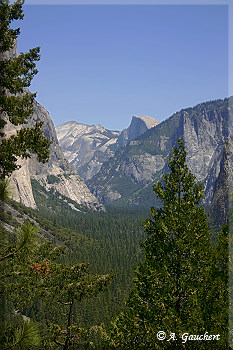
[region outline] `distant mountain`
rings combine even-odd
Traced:
[[[44,135],[53,142],[50,148],[50,157],[48,163],[43,164],[38,162],[36,156],[33,156],[29,159],[23,160],[19,159],[18,163],[22,167],[11,175],[11,187],[12,197],[17,201],[29,207],[33,208],[37,207],[33,191],[40,191],[38,186],[35,185],[35,181],[47,191],[51,192],[55,191],[67,200],[72,208],[77,205],[76,209],[80,211],[80,206],[95,210],[105,210],[103,206],[89,190],[83,180],[77,173],[78,172],[87,179],[90,178],[99,171],[104,162],[113,156],[119,146],[118,141],[121,132],[107,130],[100,125],[94,126],[90,126],[73,122],[67,123],[65,125],[58,127],[58,133],[65,150],[68,160],[65,158],[60,145],[59,145],[55,128],[49,114],[36,100],[34,103],[34,112],[27,125],[30,127],[38,121],[43,121],[43,127]],[[21,126],[16,127],[8,122],[5,128],[5,133],[10,136],[15,133]],[[143,123],[148,126],[140,126],[141,130],[139,134],[149,127],[153,124],[152,118],[142,117]],[[15,42],[15,46],[7,53],[5,58],[9,58],[17,56],[17,45]],[[138,132],[129,130],[129,139],[133,133]],[[32,187],[31,180],[34,180],[34,190]]]
[[[228,99],[211,101],[199,104],[193,108],[183,109],[158,125],[148,130],[137,138],[136,140],[130,141],[126,147],[118,149],[114,156],[104,163],[99,172],[91,179],[87,183],[93,194],[104,204],[114,203],[114,205],[127,206],[135,205],[138,206],[147,206],[156,205],[155,196],[152,191],[153,185],[162,175],[167,169],[168,158],[178,138],[182,137],[184,141],[187,153],[187,165],[196,177],[197,181],[203,183],[205,194],[205,204],[210,205],[213,197],[215,183],[219,174],[225,139],[233,132],[232,120],[229,116],[233,108],[233,97]]]
[[[120,131],[111,131],[106,129],[100,125],[87,125],[71,121],[56,127],[57,136],[62,149],[66,158],[81,177],[85,180],[89,179],[100,170],[102,164],[112,156],[113,156],[117,148],[117,140],[120,134]]]
[[[140,116],[142,117],[137,116],[133,116],[130,124],[128,128],[123,130],[120,135],[118,139],[118,144],[121,146],[125,146],[131,141],[135,139],[149,129],[159,124],[160,123],[153,118],[148,116]]]
[[[65,196],[67,201],[71,200],[70,206],[74,206],[74,202],[78,207],[82,206],[96,210],[104,210],[104,208],[89,190],[83,180],[74,172],[65,158],[58,142],[55,129],[48,112],[36,101],[34,103],[34,112],[27,125],[28,127],[32,126],[38,121],[44,121],[43,127],[44,135],[53,142],[50,148],[50,157],[48,163],[44,164],[38,162],[36,156],[33,156],[29,159],[19,160],[18,162],[22,167],[18,170],[14,171],[11,177],[11,190],[13,199],[31,208],[36,208],[36,204],[31,184],[31,178],[38,182],[48,191],[57,191],[61,196]],[[15,126],[8,122],[4,129],[5,134],[9,136],[16,133],[16,132],[21,126]],[[17,46],[15,42],[14,47],[7,53],[6,58],[9,58],[17,56]]]
[[[68,122],[56,127],[57,136],[63,152],[66,158],[77,172],[85,181],[91,179],[100,169],[103,163],[113,156],[118,148],[127,144],[133,139],[159,123],[151,117],[138,117],[134,116],[129,127],[121,132],[108,130],[100,125],[89,125],[78,123],[74,121]]]
[[[35,180],[48,191],[53,190],[70,199],[79,205],[83,205],[88,208],[96,210],[102,210],[104,208],[89,190],[81,177],[74,172],[68,162],[65,158],[57,139],[55,128],[49,114],[39,103],[35,101],[34,106],[34,112],[27,126],[32,126],[38,121],[43,121],[44,123],[42,128],[46,137],[53,142],[50,147],[50,157],[48,162],[44,164],[37,161],[37,157],[34,155],[29,159],[21,161],[22,167],[13,173],[11,179],[13,194],[13,198],[17,201],[29,207],[36,208],[36,204],[34,198],[31,186],[31,179]]]

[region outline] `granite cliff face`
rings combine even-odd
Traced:
[[[103,163],[113,156],[117,148],[117,140],[121,132],[108,130],[100,125],[89,125],[78,123],[74,121],[72,122],[68,122],[57,127],[56,128],[57,136],[62,149],[66,158],[79,175],[85,180],[89,179],[100,170]]]
[[[30,159],[24,160],[19,160],[21,168],[13,173],[11,177],[11,184],[13,199],[29,207],[36,208],[36,206],[31,185],[31,179],[38,181],[41,185],[49,191],[52,189],[72,200],[78,204],[94,210],[104,210],[104,208],[89,190],[84,182],[71,168],[68,162],[65,158],[57,139],[55,128],[48,113],[39,103],[35,101],[34,112],[28,123],[29,127],[33,125],[38,121],[43,121],[44,123],[42,128],[46,137],[53,142],[50,147],[50,157],[48,162],[44,164],[38,162],[36,157],[34,154]],[[7,135],[15,133],[17,128],[15,126],[8,124],[7,127]],[[49,177],[53,176],[57,179],[53,183],[49,183]]]
[[[74,121],[66,123],[56,127],[57,136],[63,152],[66,158],[77,172],[85,181],[91,179],[94,175],[98,173],[103,163],[109,160],[115,153],[118,148],[124,146],[147,130],[158,124],[156,120],[151,117],[133,117],[130,126],[122,131],[113,131],[105,129],[102,125],[89,125],[78,123]]]
[[[118,144],[121,146],[125,146],[131,141],[135,139],[149,129],[159,124],[160,123],[153,118],[148,116],[140,116],[142,117],[137,116],[133,116],[131,122],[131,123],[127,129],[123,129],[118,139]]]
[[[10,178],[10,192],[13,199],[19,202],[24,204],[24,205],[35,209],[36,205],[33,194],[31,185],[30,176],[28,165],[28,159],[19,159],[17,163],[20,167],[20,169],[16,171],[13,172]],[[15,135],[17,131],[20,127],[18,125],[17,127],[8,122],[7,123],[4,128],[4,132],[6,136],[6,137],[10,137],[11,135]]]
[[[23,202],[28,207],[36,208],[36,204],[33,196],[28,166],[28,161],[20,159],[19,158],[18,163],[21,167],[18,171],[13,172],[12,177],[11,175],[10,190],[11,194],[14,199],[19,202]],[[15,40],[13,48],[6,52],[0,52],[0,61],[18,57],[17,46],[17,40]],[[3,132],[5,133],[6,137],[17,134],[15,133],[19,128],[9,123],[7,116],[3,113],[4,114],[0,114],[0,117],[4,119],[7,123],[4,128]]]
[[[10,192],[12,196],[12,199],[18,202],[23,204],[28,207],[35,209],[36,209],[36,205],[35,200],[33,194],[28,166],[28,160],[23,159],[25,160],[20,160],[19,159],[18,164],[22,167],[16,171],[13,172],[10,179]]]
[[[205,102],[194,107],[181,110],[160,124],[151,117],[133,117],[130,126],[121,132],[107,130],[101,126],[90,126],[73,122],[69,122],[57,127],[59,139],[67,159],[66,160],[58,142],[55,129],[47,111],[36,102],[33,115],[30,121],[29,126],[40,120],[44,121],[43,127],[45,136],[53,141],[50,150],[50,158],[47,164],[38,163],[35,156],[27,160],[18,160],[23,167],[12,174],[11,184],[14,198],[27,206],[36,207],[31,185],[30,178],[34,179],[49,191],[56,191],[79,204],[98,210],[104,209],[102,205],[96,200],[95,196],[103,203],[115,202],[121,205],[143,205],[150,206],[154,204],[155,198],[152,189],[155,182],[161,178],[163,172],[167,171],[168,158],[178,138],[183,137],[187,153],[187,164],[199,182],[203,184],[205,192],[205,203],[210,205],[213,199],[213,205],[218,202],[218,185],[222,180],[225,167],[230,169],[229,160],[224,145],[227,138],[233,134],[233,97],[228,99]],[[8,123],[6,127],[7,135],[15,133],[17,129]],[[10,58],[17,55],[16,44],[7,57],[0,57],[0,59]],[[82,179],[76,174],[76,170],[84,176],[93,194],[91,194]],[[230,137],[227,145],[228,149],[233,149]],[[72,163],[72,169],[68,161]]]
[[[95,210],[103,210],[104,208],[90,192],[82,179],[76,174],[72,170],[68,162],[65,158],[58,142],[55,129],[48,112],[37,102],[35,100],[33,114],[26,125],[23,127],[31,127],[38,121],[44,121],[43,127],[44,135],[53,142],[50,147],[50,157],[48,163],[42,164],[37,161],[37,157],[33,155],[30,159],[19,159],[17,163],[21,166],[20,169],[13,172],[10,180],[12,198],[28,207],[36,208],[36,204],[34,198],[31,183],[32,178],[37,181],[48,190],[52,189],[55,191],[79,204]],[[7,116],[1,115],[1,118],[6,118],[7,124],[4,128],[4,132],[7,137],[16,133],[16,131],[23,126],[15,126],[9,122]],[[8,52],[0,53],[0,60],[10,59],[18,56],[17,49],[17,41],[15,41],[14,47],[10,50]],[[50,184],[48,179],[50,179],[51,181],[51,176],[57,179]]]
[[[50,147],[50,154],[49,161],[44,164],[38,162],[36,156],[33,155],[31,159],[29,159],[29,170],[31,176],[35,176],[43,174],[53,174],[55,175],[62,172],[70,172],[71,170],[68,162],[65,158],[58,142],[56,133],[54,125],[51,119],[49,114],[44,107],[42,107],[39,103],[35,101],[34,106],[34,112],[28,123],[28,126],[33,126],[36,122],[43,121],[43,125],[42,127],[45,137],[49,139],[52,143]]]
[[[34,112],[31,119],[30,118],[29,126],[38,121],[44,121],[43,127],[44,135],[53,142],[50,147],[50,157],[48,162],[44,164],[38,162],[34,155],[28,161],[28,165],[30,176],[33,179],[37,181],[48,191],[52,189],[66,197],[69,198],[78,204],[83,205],[94,210],[103,210],[104,208],[89,190],[81,177],[74,172],[68,162],[65,158],[58,142],[54,125],[48,113],[39,103],[35,102]],[[55,181],[51,181],[51,175],[54,180]]]
[[[214,187],[214,191],[212,203],[210,210],[209,216],[211,217],[213,223],[218,227],[222,225],[227,223],[228,217],[228,213],[230,202],[230,198],[232,198],[233,184],[233,137],[232,135],[226,139],[220,166],[220,171],[218,176]],[[232,208],[232,202],[231,205]]]
[[[114,156],[104,163],[100,171],[90,180],[87,183],[91,190],[102,203],[110,203],[118,199],[119,206],[121,203],[127,206],[131,204],[140,205],[154,205],[155,197],[152,190],[154,183],[161,178],[162,173],[168,170],[167,166],[168,158],[178,138],[182,137],[184,141],[187,153],[187,165],[196,177],[197,181],[202,182],[204,186],[205,194],[205,202],[210,205],[214,191],[214,185],[219,173],[223,150],[226,137],[233,132],[232,121],[229,115],[232,114],[233,104],[233,98],[228,99],[212,101],[200,104],[195,107],[182,110],[163,122],[145,132],[135,140],[129,142],[126,147],[118,150]]]

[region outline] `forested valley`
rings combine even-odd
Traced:
[[[98,323],[105,322],[109,323],[111,318],[119,308],[123,306],[123,301],[132,285],[133,268],[143,256],[140,247],[140,243],[145,234],[142,226],[142,222],[145,217],[145,212],[140,213],[115,211],[110,209],[105,212],[94,212],[90,211],[86,213],[78,212],[65,205],[58,198],[56,194],[50,194],[50,201],[46,201],[44,196],[40,194],[36,199],[39,210],[34,211],[24,207],[14,201],[13,206],[22,212],[26,212],[38,222],[40,227],[50,232],[54,235],[54,243],[58,242],[67,247],[64,254],[61,258],[62,262],[69,264],[80,262],[86,262],[90,264],[89,271],[94,274],[102,274],[113,273],[114,277],[110,286],[100,295],[91,301],[83,302],[85,306],[77,306],[77,313],[80,314],[79,321],[81,325],[89,326]],[[43,194],[42,188],[37,184]]]
[[[211,349],[219,349],[219,344],[228,350],[228,286],[228,226],[224,226],[221,231],[208,228],[204,209],[197,204],[201,197],[201,185],[194,185],[194,178],[185,166],[185,150],[175,149],[174,152],[183,151],[183,160],[177,170],[171,166],[172,174],[164,176],[164,181],[170,185],[165,189],[160,182],[153,189],[165,204],[160,210],[152,208],[150,212],[116,211],[109,207],[106,212],[79,212],[70,208],[63,199],[53,191],[48,195],[38,183],[33,183],[34,193],[38,209],[32,210],[6,198],[1,213],[2,233],[5,238],[1,257],[3,280],[7,282],[4,288],[4,326],[5,332],[2,339],[7,348],[28,348],[32,346],[39,349],[77,349],[107,349],[114,348],[125,349],[153,349],[156,343],[161,344],[155,333],[162,328],[168,334],[175,332],[181,336],[182,330],[203,332],[209,330],[210,334],[221,334],[221,342],[211,342]],[[182,173],[182,198],[180,205],[176,196],[177,186],[177,171]],[[183,342],[167,342],[167,346],[179,349]],[[4,223],[18,229],[10,234],[4,228]],[[183,300],[178,310],[176,304],[177,292]],[[192,348],[192,342],[185,342],[185,348]],[[171,239],[170,232],[174,232],[176,240]],[[72,299],[72,313],[68,310]],[[206,348],[206,344],[201,343],[199,348]],[[181,209],[171,210],[177,204]],[[161,288],[156,287],[155,283],[161,283]],[[178,280],[179,271],[184,273]],[[6,185],[2,192],[6,193]],[[19,217],[24,223],[20,223]]]
[[[22,167],[18,160],[26,160],[36,154],[40,163],[48,163],[52,141],[45,137],[42,128],[44,122],[36,122],[34,126],[26,127],[33,112],[35,95],[26,90],[37,71],[35,62],[39,60],[39,48],[32,49],[27,53],[9,57],[9,51],[13,49],[20,31],[10,27],[12,21],[23,19],[22,0],[11,3],[5,0],[0,2],[0,128],[0,261],[1,267],[0,274],[0,345],[2,349],[28,350],[33,349],[43,350],[108,349],[230,349],[232,344],[232,257],[231,224],[232,210],[230,205],[229,219],[225,225],[213,225],[201,204],[204,193],[201,185],[186,165],[187,155],[183,138],[177,137],[161,179],[156,178],[150,190],[154,195],[156,206],[135,210],[106,205],[106,210],[95,211],[84,205],[79,205],[52,188],[46,189],[32,177],[31,184],[36,206],[33,210],[11,199],[11,175]],[[227,185],[221,192],[228,195],[231,190]],[[7,135],[9,125],[15,130],[13,134]],[[57,181],[56,176],[49,177],[50,181]]]

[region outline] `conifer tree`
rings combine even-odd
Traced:
[[[204,315],[206,323],[212,324],[212,328],[215,333],[221,334],[221,346],[226,349],[231,348],[227,344],[232,345],[232,341],[229,342],[230,333],[232,336],[232,328],[230,331],[230,327],[229,312],[231,307],[230,302],[230,287],[229,283],[232,278],[232,263],[229,262],[231,254],[229,254],[230,247],[229,232],[229,223],[223,225],[222,229],[218,235],[216,245],[214,248],[214,254],[211,272],[209,276],[209,285],[211,285],[206,294],[205,305],[205,314]]]
[[[189,170],[185,163],[186,153],[182,140],[178,139],[178,146],[173,149],[173,156],[169,158],[169,165],[170,173],[164,174],[162,182],[158,182],[154,187],[154,191],[160,200],[162,205],[159,209],[151,208],[150,212],[152,217],[142,223],[148,236],[142,245],[145,253],[144,261],[136,267],[134,282],[135,288],[131,293],[126,305],[128,310],[119,315],[113,323],[108,340],[110,345],[114,348],[125,349],[163,349],[167,348],[178,349],[218,349],[222,344],[216,339],[212,341],[195,341],[182,339],[182,334],[187,333],[192,335],[199,334],[214,334],[215,328],[212,321],[212,315],[206,311],[207,298],[212,288],[211,274],[214,254],[210,239],[206,217],[203,207],[199,205],[203,193],[201,185],[195,183],[195,177]]]
[[[20,33],[20,29],[12,29],[11,25],[14,20],[23,20],[23,14],[22,7],[24,0],[17,0],[12,4],[7,0],[1,0],[0,3],[0,144],[1,148],[0,153],[0,178],[3,179],[10,175],[14,170],[18,168],[17,161],[17,157],[25,158],[30,157],[31,152],[37,154],[39,161],[45,162],[49,156],[49,150],[50,141],[46,139],[43,135],[41,122],[36,123],[34,127],[29,128],[25,127],[21,127],[15,135],[7,136],[4,129],[7,123],[17,126],[27,123],[33,111],[34,98],[37,94],[31,94],[26,88],[30,86],[31,81],[35,74],[37,74],[36,63],[40,58],[39,53],[39,47],[32,49],[26,53],[16,54],[16,39]]]
[[[39,230],[29,222],[24,222],[18,234],[18,240],[12,246],[7,248],[4,256],[0,258],[0,264],[4,261],[9,262],[4,267],[4,271],[0,277],[5,280],[8,279],[6,290],[8,294],[14,302],[14,306],[20,316],[31,309],[30,308],[35,307],[37,316],[42,313],[46,322],[41,318],[40,330],[42,330],[41,335],[41,341],[47,349],[56,345],[66,350],[70,349],[73,346],[80,346],[84,345],[88,347],[92,337],[92,330],[81,328],[74,319],[73,315],[76,305],[84,299],[93,297],[100,293],[111,282],[112,274],[100,275],[93,275],[88,273],[88,263],[77,263],[70,265],[62,263],[57,263],[57,258],[66,251],[64,246],[55,246],[50,242],[46,242],[42,243],[35,239],[35,234]],[[15,328],[10,324],[6,329],[0,342],[3,341],[7,344],[16,343],[15,337],[8,337],[9,329],[12,335]],[[26,322],[22,322],[17,325],[16,333],[24,328]],[[18,341],[24,342],[24,338],[20,337]],[[31,328],[34,330],[39,324],[35,325]],[[27,337],[29,340],[29,333]]]
[[[44,137],[41,122],[36,123],[33,127],[27,127],[26,125],[32,115],[34,107],[34,101],[36,94],[31,94],[27,89],[30,85],[32,79],[37,72],[36,67],[36,61],[40,60],[39,51],[39,47],[32,49],[26,53],[17,54],[16,43],[17,38],[20,33],[20,28],[13,29],[12,24],[15,20],[23,20],[23,12],[22,7],[25,1],[19,0],[12,3],[8,0],[0,0],[0,214],[4,216],[5,203],[9,198],[9,177],[13,171],[19,168],[18,158],[28,158],[32,153],[37,154],[39,161],[44,162],[48,159],[50,141]],[[16,284],[16,276],[20,277],[23,272],[18,270],[24,270],[27,256],[27,248],[32,248],[31,235],[35,235],[34,229],[23,224],[18,231],[25,233],[20,239],[15,238],[15,244],[7,240],[13,237],[0,224],[0,265],[1,271],[0,294],[0,308],[1,312],[0,323],[1,332],[0,347],[7,348],[23,348],[27,349],[39,343],[39,339],[36,335],[35,327],[31,324],[23,322],[22,317],[15,317],[14,322],[5,329],[5,304],[8,299],[6,283],[9,278]],[[9,129],[11,129],[11,135],[7,134]],[[16,325],[16,318],[20,323]],[[13,128],[18,130],[12,133]]]

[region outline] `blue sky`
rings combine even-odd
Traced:
[[[183,108],[208,100],[227,97],[228,93],[228,7],[224,5],[108,5],[24,5],[24,20],[19,22],[21,33],[18,39],[18,52],[26,51],[35,46],[41,46],[41,59],[37,66],[40,72],[34,79],[30,89],[37,92],[37,99],[49,112],[54,123],[58,125],[71,120],[88,124],[101,124],[110,129],[121,130],[128,126],[133,115],[147,115],[161,121]]]

